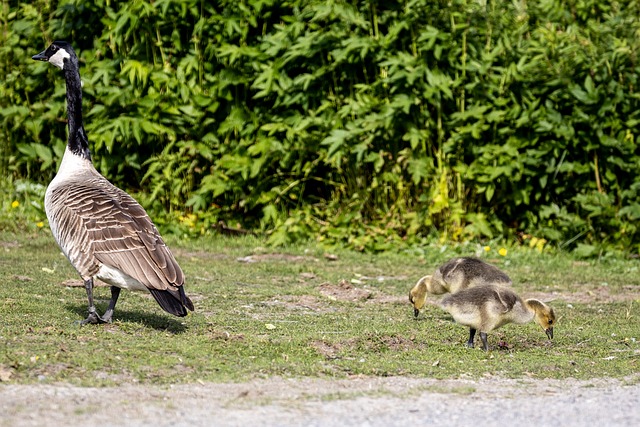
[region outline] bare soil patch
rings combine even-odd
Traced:
[[[379,290],[375,290],[364,287],[359,287],[355,286],[347,280],[343,279],[336,284],[328,283],[323,283],[318,286],[318,291],[331,300],[356,302],[379,303],[403,303],[407,302],[407,297],[387,294]]]
[[[335,311],[335,308],[330,306],[316,297],[311,295],[280,295],[262,303],[269,306],[280,306],[291,311],[308,311],[318,313],[322,313]]]
[[[307,256],[294,255],[281,253],[269,253],[265,254],[256,254],[250,255],[243,257],[237,258],[238,262],[248,263],[261,262],[272,262],[276,261],[281,262],[306,262],[310,261],[314,262],[318,262],[320,260],[318,258]]]
[[[60,286],[67,287],[73,287],[84,288],[84,283],[82,280],[78,279],[68,279],[59,283]],[[111,286],[99,280],[95,279],[94,282],[94,287],[108,287]]]
[[[338,284],[324,283],[318,286],[318,290],[320,293],[332,300],[346,301],[357,302],[366,300],[372,298],[372,290],[358,288],[352,285],[346,280],[342,279]]]
[[[629,301],[640,301],[640,288],[630,285],[626,285],[619,289],[612,289],[607,286],[599,286],[584,290],[576,290],[572,292],[565,291],[559,292],[555,291],[551,292],[522,292],[523,297],[530,298],[536,298],[545,301],[559,301],[567,303],[589,304],[592,303],[613,303]]]

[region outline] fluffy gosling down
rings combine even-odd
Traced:
[[[409,299],[414,308],[414,316],[418,317],[420,310],[425,305],[428,294],[437,295],[448,293],[454,293],[471,287],[491,284],[495,284],[505,286],[511,286],[512,281],[506,274],[496,267],[477,258],[471,257],[452,258],[444,264],[438,267],[434,274],[425,276],[419,279],[415,286],[410,290]]]
[[[549,339],[553,339],[553,329],[556,319],[553,308],[536,299],[530,299],[524,300],[510,289],[493,285],[469,288],[447,296],[443,298],[440,305],[443,309],[451,314],[456,322],[469,327],[470,331],[467,347],[473,348],[476,331],[480,331],[480,335],[484,350],[488,352],[487,333],[508,323],[525,324],[534,319],[544,330]]]

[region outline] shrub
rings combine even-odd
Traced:
[[[47,44],[40,39],[69,38],[78,49],[83,67],[86,123],[98,169],[117,184],[137,193],[160,224],[183,224],[178,229],[196,234],[207,232],[220,221],[268,233],[275,244],[312,237],[368,250],[379,250],[436,238],[447,241],[530,235],[570,248],[612,244],[637,250],[638,236],[634,222],[640,215],[636,130],[639,122],[638,67],[640,5],[637,1],[600,2],[588,0],[523,2],[517,1],[456,1],[350,2],[317,0],[217,2],[163,0],[116,2],[70,0],[29,5],[10,1],[4,16],[5,33],[0,55],[0,65],[9,77],[1,87],[2,149],[0,167],[14,176],[45,183],[53,174],[65,143],[63,86],[56,69],[25,60]]]

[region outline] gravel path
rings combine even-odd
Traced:
[[[299,379],[293,380],[277,378],[236,384],[198,384],[158,387],[131,385],[109,388],[84,388],[65,385],[0,385],[0,427],[63,426],[67,425],[147,427],[182,426],[414,426],[422,425],[447,426],[466,426],[476,424],[483,426],[593,426],[640,426],[640,375],[623,381],[603,379],[585,381],[569,380],[512,380],[492,378],[477,380],[439,380],[396,377],[337,380]]]

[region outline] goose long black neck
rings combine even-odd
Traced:
[[[91,161],[91,157],[88,144],[88,139],[83,126],[82,111],[82,88],[77,59],[74,54],[65,64],[64,73],[66,84],[66,92],[69,136],[68,137],[68,147],[71,152],[87,159]]]

